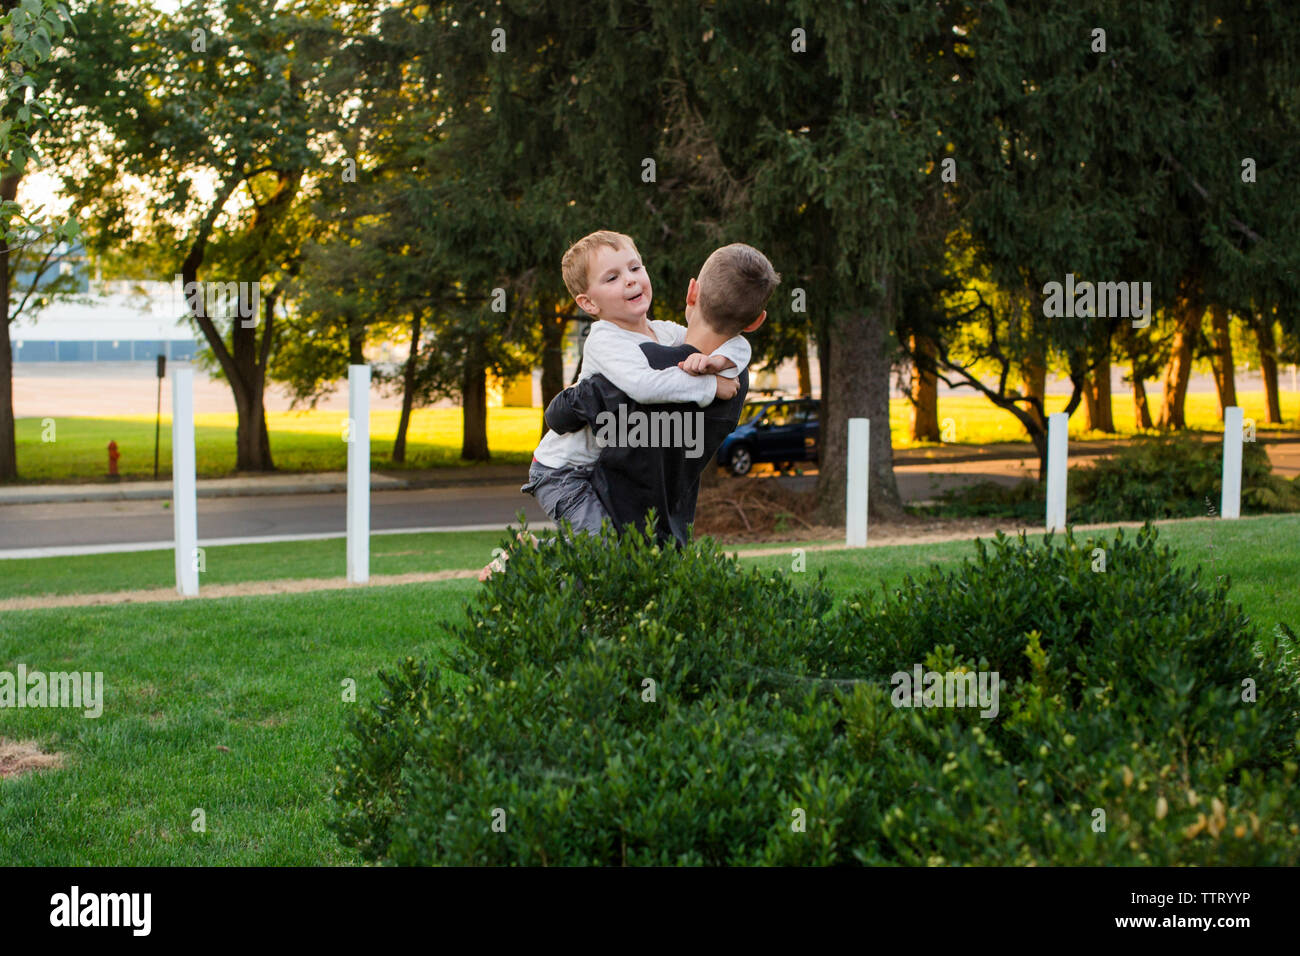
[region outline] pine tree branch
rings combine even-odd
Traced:
[[[1208,202],[1211,200],[1211,195],[1186,169],[1178,160],[1168,153],[1162,152],[1162,157],[1186,177],[1192,186],[1200,196]],[[1227,216],[1230,224],[1253,241],[1258,242],[1263,241],[1263,237],[1229,212]]]

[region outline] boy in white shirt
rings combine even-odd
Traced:
[[[651,283],[631,237],[602,229],[581,239],[562,256],[564,281],[579,307],[595,319],[585,343],[579,380],[600,373],[635,402],[648,404],[696,402],[700,407],[733,397],[738,389],[737,378],[750,361],[751,349],[744,337],[735,335],[710,355],[694,354],[674,368],[653,370],[638,345],[648,340],[669,346],[682,344],[687,328],[670,322],[647,320],[652,294]],[[568,434],[547,433],[536,448],[527,483],[520,491],[534,495],[552,520],[567,520],[575,531],[598,533],[606,514],[591,484],[593,467],[602,450],[589,427]]]

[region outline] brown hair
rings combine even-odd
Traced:
[[[699,306],[703,320],[717,333],[734,336],[757,319],[781,278],[765,255],[753,247],[742,243],[734,243],[715,250],[707,259],[699,273]]]
[[[567,288],[574,298],[587,291],[589,280],[589,263],[591,255],[598,246],[605,245],[617,250],[626,246],[639,255],[634,242],[629,236],[608,230],[598,230],[583,237],[573,244],[564,254],[561,261],[562,275]]]

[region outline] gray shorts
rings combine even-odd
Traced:
[[[600,502],[592,483],[594,468],[590,466],[565,466],[558,468],[550,468],[534,460],[530,466],[528,483],[521,487],[521,492],[533,495],[546,513],[556,522],[567,520],[575,532],[600,534],[602,519],[609,517]]]

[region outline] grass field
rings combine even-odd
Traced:
[[[943,436],[958,444],[981,444],[1029,441],[1022,427],[1012,415],[999,409],[981,396],[964,392],[959,395],[940,399],[938,413],[942,431],[944,419],[951,419],[951,434]],[[1266,412],[1264,391],[1238,392],[1237,399],[1245,418],[1255,420],[1257,432],[1300,427],[1300,393],[1280,390],[1280,402],[1285,424],[1272,426],[1265,424]],[[1189,429],[1222,432],[1222,425],[1216,395],[1212,393],[1189,393],[1185,400],[1185,414]],[[893,399],[890,408],[891,437],[895,448],[919,447],[908,439],[910,404],[904,399]],[[1131,437],[1140,432],[1135,428],[1131,395],[1126,392],[1112,396],[1112,413],[1119,437]],[[1117,435],[1089,431],[1084,428],[1085,414],[1080,407],[1070,418],[1069,434],[1072,441],[1113,440]],[[1047,413],[1063,411],[1067,403],[1067,396],[1049,396],[1045,403]],[[1153,419],[1159,412],[1159,392],[1149,395],[1148,402]]]
[[[442,624],[458,618],[477,583],[465,581],[220,600],[0,613],[0,671],[91,671],[105,674],[104,716],[90,720],[71,710],[0,710],[0,738],[32,740],[65,756],[63,768],[0,780],[0,865],[124,864],[129,865],[332,865],[358,862],[324,828],[335,748],[343,741],[352,704],[342,701],[342,681],[353,678],[361,701],[372,699],[378,688],[375,671],[409,654],[446,658]],[[1162,526],[1161,539],[1178,549],[1183,563],[1200,563],[1231,576],[1234,597],[1259,625],[1266,654],[1277,622],[1300,623],[1295,567],[1300,566],[1300,514],[1222,522],[1190,521]],[[806,583],[825,570],[827,583],[840,596],[897,585],[905,574],[961,560],[974,552],[969,542],[806,553]],[[170,584],[167,552],[113,558],[66,558],[0,562],[4,596],[68,587],[84,571],[83,591],[113,586],[142,587]],[[206,580],[338,574],[343,566],[340,542],[306,542],[258,547],[211,548]],[[501,536],[484,534],[386,536],[375,539],[376,561],[391,560],[390,570],[473,568]],[[745,559],[757,567],[790,569],[792,556],[783,554]],[[206,813],[206,833],[190,828],[195,808]]]
[[[232,599],[213,605],[192,603],[0,615],[0,669],[13,671],[20,660],[31,670],[104,672],[105,714],[95,720],[61,709],[3,711],[0,734],[11,739],[34,739],[66,756],[64,769],[0,780],[0,865],[323,865],[354,862],[323,827],[333,749],[341,742],[350,705],[342,701],[342,681],[353,678],[361,701],[377,693],[376,669],[409,654],[440,655],[445,649],[437,628],[460,610],[469,583],[322,593],[285,599]],[[206,834],[191,830],[194,809],[206,814]]]
[[[107,443],[116,441],[121,455],[118,471],[127,478],[153,478],[155,423],[149,416],[122,418],[63,418],[54,420],[54,442],[42,441],[43,419],[17,419],[16,436],[19,472],[23,481],[54,481],[95,480],[107,474]],[[427,409],[414,412],[408,432],[406,464],[395,465],[389,460],[399,418],[397,410],[378,410],[371,413],[372,468],[384,470],[474,466],[460,459],[462,416],[460,409]],[[345,411],[305,411],[267,414],[272,459],[277,469],[287,472],[346,471],[347,445],[342,439]],[[489,410],[489,448],[494,464],[527,463],[540,435],[542,411],[528,408],[498,408]],[[196,466],[200,477],[218,477],[234,471],[236,417],[232,414],[200,414],[195,416]],[[164,417],[160,436],[159,477],[171,477],[170,417]]]
[[[175,587],[172,550],[0,561],[0,599],[21,596],[93,593]],[[344,537],[309,541],[275,542],[205,548],[201,584],[225,584],[281,578],[316,578],[341,576],[346,566]],[[371,574],[381,575],[480,567],[490,561],[503,536],[501,531],[379,535],[371,536]]]
[[[130,478],[153,477],[154,421],[147,417],[54,419],[53,441],[45,441],[49,431],[43,419],[23,418],[15,426],[20,477],[25,481],[80,481],[101,479],[107,472],[107,442],[116,440],[120,454],[119,473]],[[394,465],[389,458],[400,413],[394,410],[376,410],[371,417],[372,468],[385,470],[472,466],[459,459],[462,421],[460,409],[424,409],[413,413],[405,465]],[[342,441],[343,411],[305,411],[267,414],[272,460],[281,472],[342,471],[346,466],[346,444]],[[939,413],[955,444],[981,444],[1027,440],[1017,420],[977,395],[942,398]],[[540,433],[542,412],[538,409],[509,407],[489,409],[489,446],[494,464],[528,463]],[[235,463],[235,416],[231,414],[196,415],[197,470],[201,476],[214,477],[232,473]],[[1190,428],[1216,431],[1221,429],[1215,395],[1195,393],[1187,396],[1186,412]],[[925,447],[908,441],[909,405],[903,398],[891,401],[890,417],[894,448]],[[1238,393],[1246,418],[1255,420],[1259,431],[1281,426],[1264,426],[1264,392]],[[1129,396],[1117,396],[1113,403],[1119,435],[1134,435]],[[164,418],[160,442],[160,477],[170,477],[170,419]],[[1300,395],[1282,391],[1283,412],[1292,428],[1300,426]],[[1083,431],[1083,414],[1072,415],[1070,435],[1076,441],[1116,437]],[[1053,396],[1047,400],[1048,412],[1063,409],[1066,398]]]

